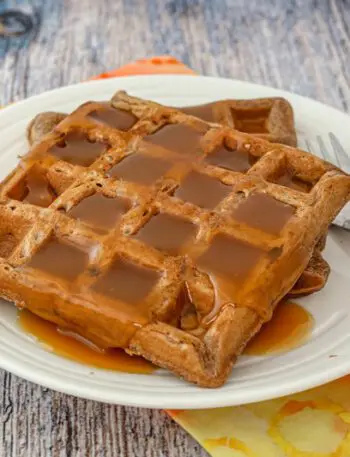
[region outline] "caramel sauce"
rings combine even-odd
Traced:
[[[234,148],[230,148],[227,144],[222,144],[215,150],[206,157],[206,160],[209,164],[233,171],[241,172],[245,173],[253,165],[254,161],[253,157],[245,151],[241,151]]]
[[[131,373],[148,374],[154,371],[156,367],[141,357],[131,356],[120,349],[112,349],[102,350],[77,335],[66,333],[54,324],[39,317],[27,310],[19,311],[18,321],[21,328],[26,332],[34,336],[42,343],[50,348],[55,354],[80,363],[104,369]],[[245,355],[261,356],[279,352],[286,352],[301,345],[308,337],[312,329],[314,321],[310,313],[298,304],[290,302],[282,302],[277,308],[271,321],[264,325],[261,331],[253,338],[244,351]]]
[[[143,140],[149,147],[159,147],[173,151],[179,154],[190,155],[194,153],[198,150],[200,150],[200,141],[204,132],[200,132],[186,125],[180,124],[167,124],[155,132],[144,137]]]
[[[91,141],[83,132],[73,131],[65,135],[63,139],[48,150],[48,152],[54,156],[59,160],[63,160],[71,164],[87,167],[100,157],[103,152],[107,149],[108,145],[97,141]]]
[[[115,165],[107,172],[107,176],[145,185],[152,185],[156,180],[160,178],[168,171],[171,166],[169,161],[158,158],[156,158],[139,153],[133,153],[128,156]]]
[[[196,171],[191,171],[185,178],[175,192],[174,196],[184,201],[191,203],[202,208],[213,209],[231,192],[231,188],[215,178],[199,173]]]
[[[127,355],[122,349],[112,349],[102,350],[84,340],[77,335],[65,333],[54,324],[39,317],[27,310],[23,310],[19,312],[18,321],[20,326],[24,331],[33,335],[42,343],[50,348],[55,354],[80,363],[104,369],[131,373],[148,374],[154,371],[156,367],[141,357]]]
[[[244,352],[245,355],[251,355],[258,356],[281,352],[286,352],[303,344],[310,334],[314,324],[314,320],[311,314],[298,304],[291,302],[281,302],[275,311],[272,319],[262,327],[261,331],[249,342]]]
[[[169,215],[165,213],[161,213],[152,217],[139,231],[135,237],[147,244],[152,246],[159,250],[167,253],[171,255],[178,255],[182,247],[190,240],[194,238],[196,231],[196,226],[185,219],[178,217]]]
[[[146,298],[156,284],[159,279],[159,272],[150,268],[134,264],[121,257],[117,257],[111,265],[108,271],[103,275],[93,284],[92,289],[103,296],[118,300],[133,306],[127,311],[130,316],[138,312],[136,305],[142,306]],[[145,323],[142,319],[139,324]]]
[[[272,234],[278,235],[289,220],[293,215],[295,211],[294,207],[283,203],[266,194],[257,192],[251,194],[248,198],[244,199],[233,212],[233,215],[235,219],[246,224]],[[262,207],[264,211],[260,211]]]
[[[134,126],[138,119],[138,118],[131,113],[114,107],[113,107],[107,103],[101,107],[89,113],[88,117],[98,122],[116,129],[124,131],[127,131]]]
[[[178,108],[180,111],[188,115],[191,115],[201,119],[207,122],[216,122],[216,121],[213,109],[215,103],[211,103],[207,104],[193,106],[185,107]]]
[[[9,197],[19,201],[23,201],[34,205],[46,208],[53,202],[56,197],[56,195],[50,184],[49,180],[47,178],[45,170],[35,163],[28,171],[26,175],[8,194]]]
[[[46,243],[42,245],[38,251],[34,253],[32,257],[26,265],[31,268],[45,273],[57,278],[61,278],[68,281],[72,281],[76,279],[81,272],[82,274],[88,263],[88,254],[70,244],[61,241],[52,236]]]
[[[209,248],[199,257],[198,262],[199,266],[203,268],[208,272],[213,272],[216,278],[216,281],[223,282],[229,285],[231,281],[233,282],[240,278],[244,278],[257,263],[264,254],[262,249],[249,244],[230,236],[218,234],[213,239]]]
[[[130,202],[126,199],[118,197],[113,198],[107,197],[100,193],[96,193],[85,198],[67,212],[71,217],[84,222],[103,231],[107,231],[115,226],[123,214],[129,210],[131,206]]]

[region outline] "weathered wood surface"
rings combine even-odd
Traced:
[[[267,84],[310,96],[346,111],[350,111],[350,0],[76,0],[2,0],[0,4],[0,14],[9,9],[19,10],[29,15],[34,26],[26,35],[17,37],[2,37],[0,28],[0,103],[4,104],[69,83],[74,83],[137,58],[159,54],[173,54],[200,73],[230,77]],[[7,457],[198,457],[207,455],[190,437],[161,412],[106,405],[74,398],[39,387],[0,370],[0,457]]]

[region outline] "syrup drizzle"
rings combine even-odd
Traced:
[[[140,357],[127,355],[122,349],[112,349],[102,350],[75,334],[61,330],[58,326],[43,319],[26,310],[20,310],[18,317],[18,321],[20,326],[24,331],[33,335],[44,345],[50,348],[52,352],[58,355],[77,362],[99,368],[116,371],[141,374],[148,374],[153,372],[156,368],[153,364]]]
[[[244,352],[245,355],[251,355],[258,356],[281,352],[286,352],[295,348],[301,345],[306,341],[310,334],[314,325],[314,320],[311,314],[301,306],[295,303],[286,301],[282,301],[278,306],[274,313],[273,318],[269,322],[265,324],[261,330],[248,344]]]
[[[19,324],[24,331],[33,335],[43,344],[49,347],[55,354],[83,364],[109,370],[143,374],[151,373],[157,368],[149,362],[140,357],[127,355],[122,349],[112,349],[102,350],[86,340],[70,332],[65,332],[53,324],[33,314],[27,310],[21,310],[18,315]],[[271,321],[264,325],[261,331],[253,338],[244,351],[244,355],[262,356],[280,352],[286,352],[299,346],[305,342],[309,336],[314,324],[314,320],[310,313],[298,304],[291,302],[282,302],[277,308]]]

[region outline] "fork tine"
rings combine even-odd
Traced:
[[[329,135],[330,140],[337,160],[338,166],[343,169],[348,173],[350,173],[350,158],[341,144],[339,140],[334,133],[330,132]]]
[[[308,152],[314,155],[316,155],[315,153],[316,149],[314,147],[314,143],[311,141],[307,139],[304,139],[304,149]],[[319,146],[320,154],[321,158],[327,160],[325,157],[325,148],[321,148],[321,146]],[[323,145],[324,147],[324,144]],[[329,158],[329,155],[328,156]]]
[[[305,149],[303,150],[305,150],[311,153],[312,150],[309,140],[305,139],[303,139],[303,144],[299,145]]]
[[[327,149],[323,140],[321,136],[317,134],[316,138],[318,143],[319,149],[321,153],[323,159],[329,162],[334,162],[334,160]]]

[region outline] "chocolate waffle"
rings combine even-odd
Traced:
[[[197,117],[207,122],[214,123],[218,123],[261,138],[271,142],[281,143],[292,146],[296,146],[297,142],[294,124],[294,119],[293,110],[289,102],[285,98],[276,97],[274,98],[266,98],[247,100],[223,100],[201,105],[179,108],[183,113]]]
[[[27,138],[30,145],[33,146],[37,143],[41,141],[44,135],[51,132],[57,124],[67,117],[67,113],[51,112],[44,112],[37,115],[29,124],[27,128]]]
[[[297,146],[297,141],[294,120],[294,116],[292,107],[286,99],[279,97],[272,97],[270,98],[247,99],[241,100],[236,99],[226,100],[222,100],[195,106],[175,108],[184,113],[194,116],[206,122],[213,123],[218,123],[272,142],[280,143],[292,146]],[[44,131],[51,127],[64,116],[60,113],[44,113],[38,116],[41,125],[45,124]]]
[[[323,288],[327,281],[330,272],[330,268],[327,262],[322,257],[321,252],[325,246],[326,236],[316,245],[315,252],[311,258],[309,263],[294,286],[291,290],[288,295],[294,297],[311,294]],[[36,116],[29,125],[27,131],[27,137],[30,145],[32,146],[41,140],[43,136],[51,132],[56,125],[67,116],[67,114],[51,112],[45,112]],[[207,105],[202,105],[207,110],[215,104],[214,103]],[[252,100],[245,102],[255,104],[261,100]],[[196,113],[191,106],[190,111],[194,116]],[[202,115],[203,120],[210,117]],[[203,113],[200,109],[199,114]]]
[[[65,119],[24,157],[19,166],[5,181],[1,188],[0,275],[2,296],[63,327],[84,336],[102,347],[121,347],[202,386],[215,387],[224,383],[236,358],[250,339],[272,315],[274,307],[291,289],[309,262],[316,244],[336,214],[347,201],[350,189],[350,177],[331,165],[303,151],[271,143],[217,124],[209,124],[175,110],[118,93],[111,104],[88,102]]]

